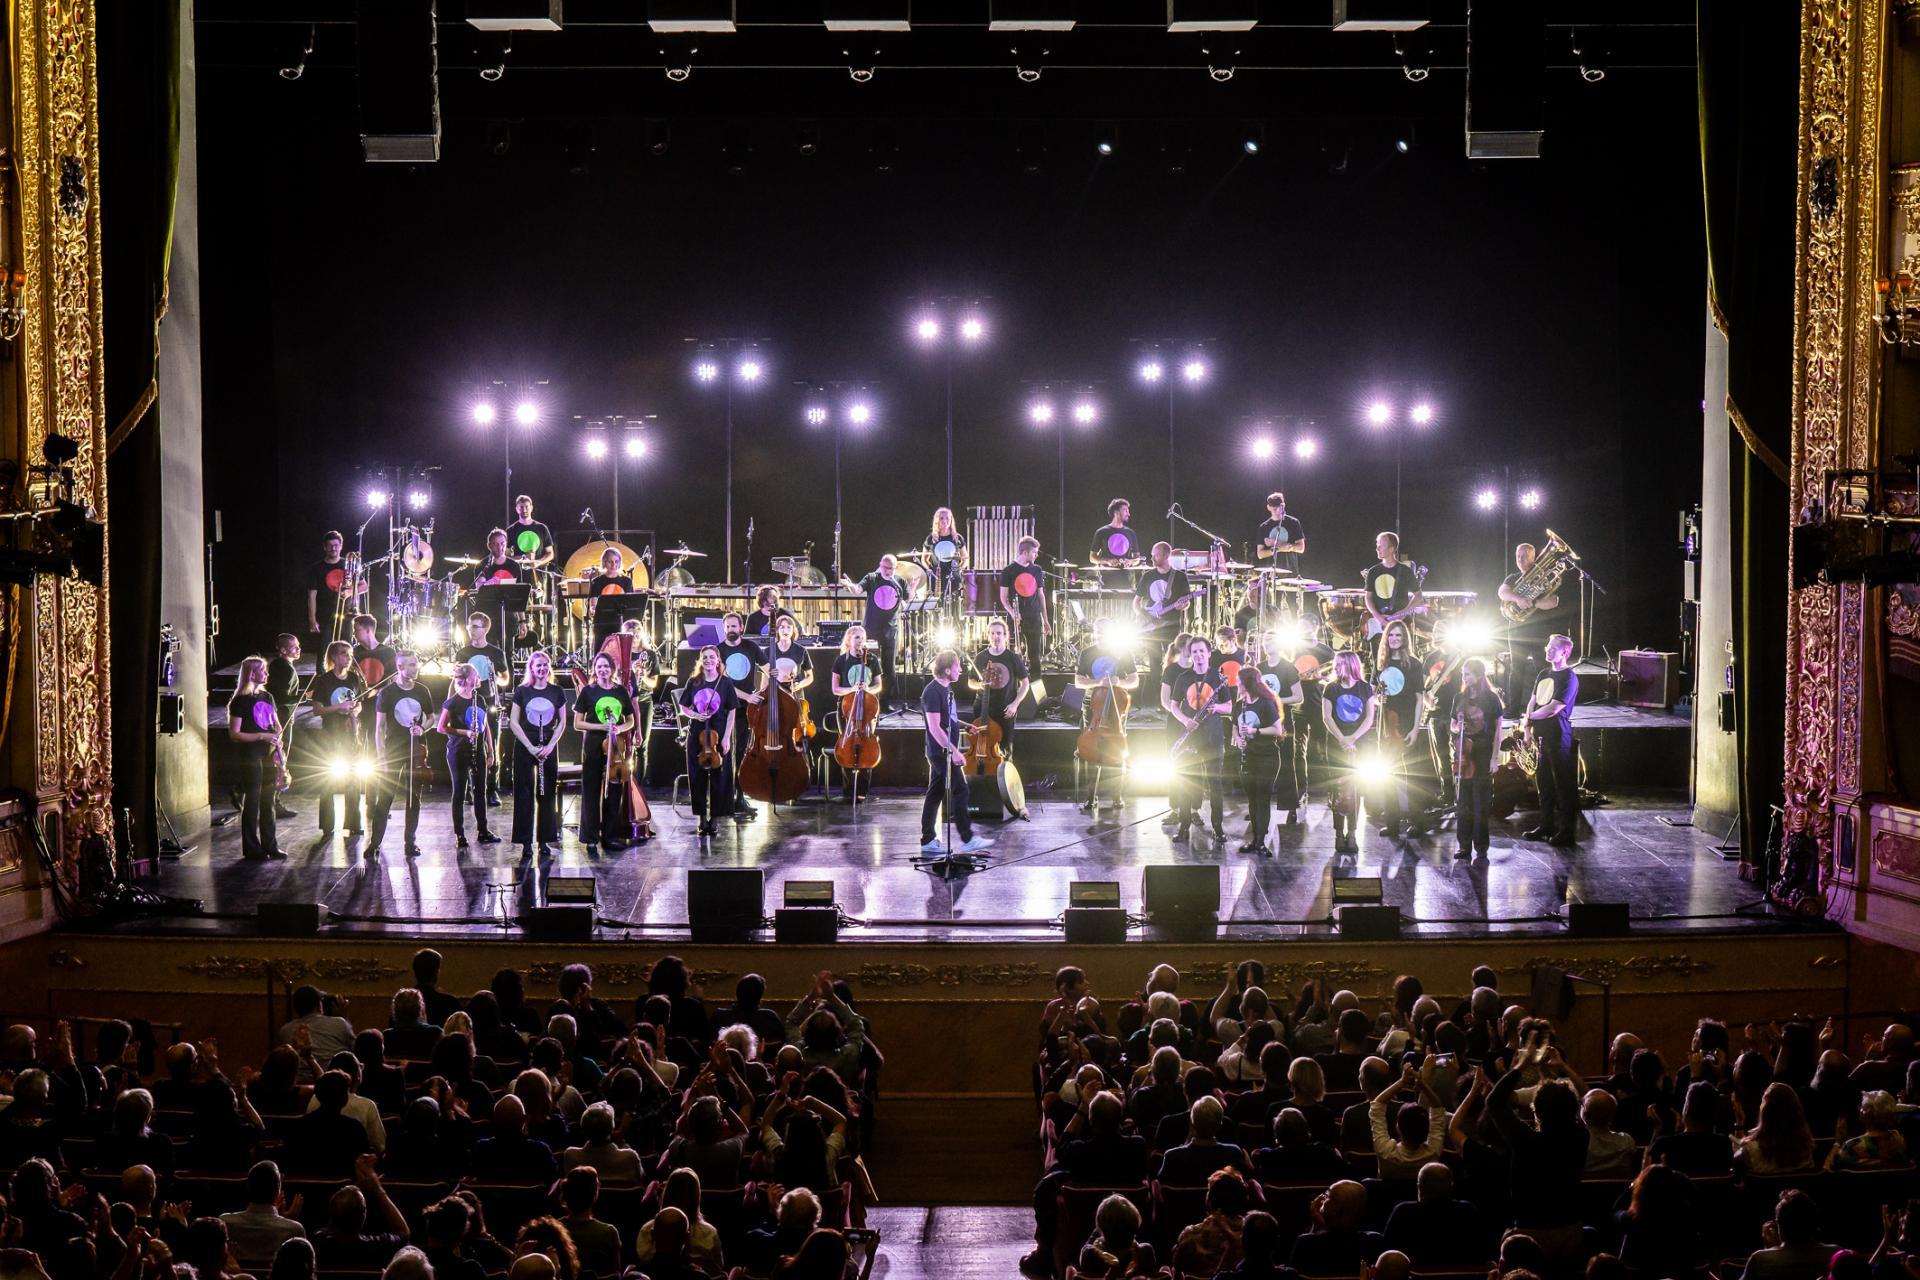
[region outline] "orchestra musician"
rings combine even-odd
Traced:
[[[1249,635],[1243,668],[1251,667],[1259,672],[1264,686],[1273,694],[1282,716],[1283,733],[1276,739],[1277,761],[1273,799],[1275,808],[1285,811],[1287,826],[1298,825],[1298,810],[1304,791],[1304,752],[1300,750],[1302,725],[1300,709],[1305,701],[1305,685],[1296,666],[1286,655],[1276,634],[1269,632]]]
[[[1544,839],[1555,847],[1574,847],[1580,821],[1576,750],[1571,715],[1578,698],[1579,678],[1572,668],[1573,643],[1568,635],[1556,633],[1548,639],[1545,650],[1548,667],[1536,682],[1525,712],[1527,726],[1539,748],[1536,782],[1539,792],[1540,814],[1537,826],[1522,833],[1525,839]]]
[[[1489,678],[1484,659],[1472,658],[1462,664],[1458,692],[1452,703],[1452,730],[1457,739],[1466,739],[1455,749],[1460,762],[1456,783],[1457,860],[1486,859],[1490,845],[1493,759],[1505,706]]]
[[[228,737],[240,746],[241,841],[243,858],[250,861],[285,858],[278,845],[274,798],[277,793],[276,747],[279,741],[280,723],[274,700],[267,688],[267,662],[259,656],[249,656],[241,662],[238,689],[228,704]]]
[[[814,682],[814,674],[808,653],[798,638],[798,624],[791,614],[782,614],[776,622],[774,638],[767,651],[766,669],[769,679],[785,685],[795,698],[804,701],[806,692]]]
[[[1283,492],[1276,491],[1269,494],[1266,500],[1267,518],[1259,526],[1254,548],[1256,564],[1292,575],[1297,574],[1299,557],[1306,552],[1306,538],[1300,520],[1286,513],[1286,500]]]
[[[487,553],[479,565],[475,566],[469,576],[469,588],[476,591],[484,586],[527,581],[527,571],[523,562],[514,558],[509,551],[509,536],[506,530],[497,527],[489,531],[486,539]]]
[[[550,846],[559,842],[557,749],[562,739],[569,700],[565,692],[552,683],[551,659],[543,649],[529,653],[523,678],[512,696],[508,725],[517,744],[513,772],[514,806],[512,837],[526,860],[533,856],[536,835],[542,857],[550,853]]]
[[[629,847],[622,831],[628,824],[625,788],[607,785],[606,777],[612,758],[627,750],[628,735],[634,727],[633,705],[628,692],[616,680],[615,660],[609,653],[597,653],[592,660],[592,680],[578,691],[572,710],[572,727],[582,735],[582,766],[578,837],[590,856],[602,842],[610,853]]]
[[[505,652],[497,645],[490,642],[492,619],[487,613],[473,612],[467,617],[467,643],[455,653],[455,662],[472,666],[477,676],[476,694],[487,718],[495,746],[492,767],[485,769],[484,787],[485,803],[490,806],[499,804],[500,761],[498,723],[503,690],[511,686],[511,664]]]
[[[943,599],[957,592],[970,559],[965,537],[958,531],[952,510],[943,506],[934,511],[930,533],[923,541],[930,577],[930,589],[934,595]]]
[[[998,595],[1001,605],[1020,641],[1020,648],[1030,672],[1036,674],[1040,671],[1047,640],[1053,632],[1044,574],[1036,563],[1041,544],[1036,537],[1024,536],[1017,542],[1015,558],[1001,571]]]
[[[1363,572],[1363,581],[1366,587],[1365,602],[1373,627],[1383,631],[1388,623],[1410,616],[1424,607],[1424,598],[1415,568],[1399,558],[1400,540],[1395,532],[1383,531],[1376,536],[1375,546],[1378,562]]]
[[[723,616],[723,640],[717,648],[723,674],[733,695],[727,702],[733,724],[727,737],[730,747],[728,781],[725,796],[733,806],[732,816],[737,823],[756,820],[757,814],[745,797],[735,793],[730,780],[737,775],[738,751],[743,750],[749,738],[749,727],[746,721],[746,706],[761,700],[757,691],[760,670],[765,664],[765,655],[756,642],[745,635],[745,620],[739,612],[731,611]]]
[[[1105,685],[1131,693],[1139,687],[1138,661],[1132,647],[1123,649],[1109,643],[1107,617],[1095,616],[1090,643],[1081,648],[1074,677],[1074,686],[1087,694],[1082,703],[1082,723],[1090,722],[1093,701],[1091,691]],[[1097,765],[1093,767],[1088,799],[1080,806],[1083,812],[1094,815],[1100,806],[1099,788],[1104,770]],[[1123,804],[1121,783],[1111,798],[1111,807],[1118,808]]]
[[[921,698],[929,776],[921,819],[922,853],[937,857],[949,852],[937,831],[936,822],[944,805],[947,820],[955,826],[962,841],[957,852],[970,855],[990,847],[992,842],[974,833],[968,807],[968,784],[965,774],[966,757],[959,744],[959,718],[952,683],[961,677],[961,658],[953,649],[942,649],[933,659],[930,679]]]
[[[1139,559],[1138,538],[1130,527],[1130,502],[1124,498],[1115,498],[1108,503],[1109,522],[1095,530],[1090,541],[1089,559],[1093,564],[1105,567],[1128,567]]]
[[[1515,571],[1503,580],[1497,593],[1500,601],[1521,611],[1523,616],[1517,621],[1503,617],[1504,639],[1510,655],[1509,684],[1505,696],[1509,705],[1521,703],[1523,695],[1533,689],[1542,667],[1541,651],[1547,637],[1558,629],[1560,602],[1557,592],[1528,601],[1517,594],[1516,587],[1537,560],[1537,548],[1531,543],[1523,542],[1516,545],[1514,553]]]
[[[968,682],[968,688],[976,693],[975,723],[998,722],[1001,728],[1001,749],[1011,759],[1019,709],[1030,691],[1030,673],[1024,660],[1008,646],[1009,630],[1005,619],[995,616],[987,624],[988,644],[973,660],[976,677]]]
[[[1189,645],[1187,666],[1175,674],[1170,686],[1163,686],[1159,699],[1170,720],[1179,726],[1184,744],[1179,758],[1173,759],[1174,781],[1170,798],[1179,819],[1175,842],[1188,841],[1203,790],[1209,803],[1211,829],[1217,844],[1224,847],[1224,770],[1226,743],[1224,717],[1231,715],[1233,694],[1218,671],[1212,668],[1213,646],[1206,638],[1197,635]]]
[[[606,639],[619,629],[620,618],[611,606],[603,611],[600,607],[603,596],[617,596],[631,594],[634,590],[634,584],[630,575],[623,570],[623,554],[618,547],[608,546],[602,553],[600,560],[600,571],[588,580],[588,610],[592,623],[591,630],[593,646],[596,651],[603,645]]]
[[[1380,696],[1381,715],[1376,747],[1389,773],[1384,789],[1381,835],[1390,838],[1399,836],[1404,819],[1411,835],[1418,836],[1426,834],[1425,804],[1415,789],[1411,807],[1409,801],[1412,746],[1424,736],[1423,699],[1425,668],[1414,654],[1410,627],[1403,618],[1387,623],[1382,640],[1382,655],[1374,680]]]
[[[633,743],[635,776],[644,783],[647,776],[651,730],[653,726],[656,693],[660,682],[660,675],[656,669],[654,652],[643,642],[641,619],[629,618],[622,623],[622,631],[632,637],[631,659],[627,685],[635,716],[635,738]]]
[[[1327,737],[1327,763],[1332,776],[1330,806],[1334,828],[1336,853],[1359,853],[1355,837],[1362,821],[1362,801],[1356,769],[1360,746],[1373,729],[1378,713],[1376,690],[1365,679],[1360,655],[1349,650],[1338,653],[1333,660],[1334,680],[1325,688],[1322,698],[1322,721]]]
[[[377,621],[372,615],[362,613],[353,619],[354,642],[353,660],[363,679],[370,686],[380,685],[395,669],[395,652],[392,646],[380,643],[377,637]]]
[[[878,705],[887,688],[880,671],[876,670],[868,659],[869,638],[865,627],[855,624],[846,629],[830,673],[831,691],[836,707],[842,698],[861,690]],[[871,785],[870,771],[842,769],[842,794],[847,801],[855,798],[856,780],[860,795],[867,795]],[[856,779],[863,772],[870,776]]]
[[[353,647],[345,641],[334,641],[326,646],[324,668],[316,674],[309,695],[318,724],[317,732],[328,777],[340,779],[333,790],[323,792],[319,799],[318,827],[322,836],[331,837],[336,827],[336,797],[345,802],[345,830],[352,836],[362,832],[362,788],[351,781],[360,765],[359,719],[367,684],[353,664]]]
[[[301,655],[301,644],[298,637],[290,633],[281,633],[276,640],[275,655],[268,663],[267,689],[275,704],[281,726],[280,743],[284,759],[291,761],[295,734],[295,714],[307,695],[294,665]],[[283,821],[297,817],[297,812],[281,801],[276,792],[275,805],[276,818]]]
[[[401,649],[394,657],[394,679],[381,689],[376,700],[373,740],[377,777],[371,809],[369,839],[364,856],[371,861],[379,854],[396,793],[404,789],[403,851],[409,859],[421,853],[416,842],[422,793],[429,780],[423,748],[417,741],[427,732],[435,715],[431,692],[417,681],[419,664],[414,653]]]
[[[450,813],[458,850],[470,847],[464,829],[464,810],[471,803],[479,842],[485,844],[499,843],[499,837],[490,830],[487,817],[486,760],[492,749],[491,716],[479,670],[470,662],[462,662],[454,667],[449,693],[439,710],[437,729],[446,739],[446,761],[451,784]]]
[[[349,574],[347,561],[343,556],[344,538],[338,530],[329,530],[323,536],[323,556],[311,574],[307,594],[307,634],[337,638],[336,623],[343,609],[349,615],[359,611],[361,597],[367,592],[365,573]]]
[[[703,838],[718,835],[717,820],[733,806],[732,785],[739,705],[738,686],[723,664],[722,649],[710,645],[701,650],[695,670],[679,694],[679,712],[688,724],[685,747],[690,810],[699,818],[698,834]],[[710,729],[719,734],[717,766],[702,765],[700,757],[706,750],[702,737]]]
[[[531,497],[523,494],[516,497],[514,505],[516,519],[506,528],[511,553],[518,562],[530,569],[537,570],[545,568],[555,557],[556,549],[551,531],[547,525],[533,518],[534,504]]]
[[[797,622],[794,615],[781,604],[781,592],[779,586],[767,585],[759,589],[756,598],[756,609],[744,622],[745,634],[756,639],[769,639],[774,635],[777,622],[783,617]]]
[[[1247,661],[1237,672],[1239,707],[1235,715],[1234,742],[1240,749],[1242,761],[1241,773],[1248,800],[1250,818],[1247,839],[1239,852],[1271,856],[1267,838],[1273,807],[1275,782],[1281,765],[1280,744],[1286,735],[1285,714],[1279,699],[1255,664]]]
[[[898,563],[894,555],[888,553],[881,556],[875,569],[856,582],[843,575],[842,584],[847,590],[865,596],[863,629],[878,648],[883,684],[883,710],[894,709],[890,704],[897,700],[901,711],[908,708],[897,677],[898,618],[908,596],[907,584],[897,575]]]
[[[1150,656],[1160,652],[1166,641],[1179,631],[1195,596],[1185,570],[1172,567],[1172,547],[1167,541],[1153,543],[1150,554],[1151,566],[1141,573],[1134,589],[1132,609],[1139,626],[1146,653]],[[1143,698],[1157,703],[1162,672],[1150,662]]]

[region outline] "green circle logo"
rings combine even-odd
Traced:
[[[516,536],[516,546],[519,551],[525,554],[533,554],[539,549],[541,541],[540,536],[536,530],[530,529],[524,529]]]
[[[598,721],[603,724],[613,723],[622,719],[624,709],[620,700],[612,696],[603,696],[594,703],[594,713]]]

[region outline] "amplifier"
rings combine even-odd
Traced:
[[[1680,695],[1678,653],[1626,649],[1618,654],[1618,702],[1625,705],[1670,710]]]

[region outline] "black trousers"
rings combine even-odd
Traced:
[[[582,780],[579,815],[578,836],[583,845],[601,842],[603,831],[607,837],[623,840],[631,833],[624,800],[624,785],[606,785],[604,799],[602,778],[606,771],[604,733],[583,734],[585,742],[582,751]]]
[[[728,816],[733,809],[733,765],[729,759],[718,769],[706,769],[698,763],[698,733],[702,725],[696,721],[686,744],[686,771],[689,781],[689,802],[692,813],[703,822]]]
[[[498,802],[502,776],[508,765],[506,749],[496,749],[492,768],[484,773],[485,796],[488,800]],[[510,730],[506,728],[497,707],[487,710],[489,726],[496,744],[503,744],[509,741]]]
[[[870,641],[879,647],[882,682],[882,709],[897,702],[903,706],[907,704],[907,694],[899,684],[898,665],[899,635],[896,626],[872,631],[869,636]]]
[[[947,814],[963,841],[972,839],[973,833],[968,806],[968,784],[962,767],[947,760],[929,760],[928,784],[922,810],[922,843],[933,841],[938,833],[936,822],[943,805],[947,805]],[[951,805],[947,801],[949,786],[951,790]]]
[[[536,837],[541,844],[559,843],[560,835],[558,808],[558,752],[550,753],[541,764],[537,783],[533,756],[516,741],[513,771],[514,809],[512,831],[512,840],[523,847],[534,844]]]
[[[1187,825],[1197,818],[1200,803],[1203,797],[1208,801],[1212,826],[1217,827],[1224,825],[1225,776],[1224,757],[1222,749],[1203,747],[1199,756],[1190,759],[1176,769],[1175,778],[1179,786],[1179,799],[1175,806],[1182,825]]]
[[[745,744],[751,739],[751,730],[748,718],[748,704],[741,702],[735,712],[733,739],[733,752],[728,764],[728,785],[726,789],[729,804],[734,812],[748,811],[751,807],[748,799],[734,789],[733,780],[737,778],[739,765],[744,753]],[[689,774],[691,780],[691,768]]]
[[[1541,825],[1557,835],[1572,836],[1577,835],[1579,823],[1579,802],[1575,744],[1555,742],[1550,734],[1542,737],[1536,780],[1540,801]]]
[[[450,803],[452,825],[456,837],[464,838],[464,811],[470,805],[474,814],[477,834],[490,835],[486,812],[486,779],[481,764],[481,752],[474,742],[461,738],[453,738],[447,743],[446,758],[452,792]]]
[[[332,765],[337,761],[346,761],[351,779],[353,766],[361,756],[362,748],[351,717],[343,714],[323,717],[318,732],[325,776],[332,778]],[[318,825],[321,832],[330,834],[335,830],[336,796],[345,801],[345,826],[350,832],[362,829],[362,790],[357,786],[348,786],[322,793],[319,799]]]
[[[654,717],[654,704],[650,701],[635,704],[634,710],[637,723],[633,742],[635,775],[644,787],[648,776],[647,772],[651,733]]]
[[[1434,718],[1428,722],[1428,752],[1437,786],[1434,794],[1443,797],[1456,795],[1450,732],[1448,728],[1450,717],[1443,718],[1437,711]]]
[[[1037,618],[1027,618],[1023,616],[1018,624],[1018,644],[1028,667],[1030,679],[1037,680],[1040,676],[1042,660],[1045,652],[1045,638],[1041,621]]]
[[[1304,790],[1302,740],[1297,730],[1288,733],[1277,741],[1277,770],[1274,788],[1274,800],[1278,809],[1293,811],[1299,807]]]
[[[278,851],[275,805],[277,796],[276,773],[271,756],[264,746],[257,750],[250,748],[240,761],[241,821],[242,853],[246,859],[260,859]]]
[[[1282,761],[1282,754],[1273,747],[1251,747],[1243,753],[1241,772],[1250,810],[1250,841],[1262,844],[1270,827],[1272,807]]]
[[[1456,811],[1457,847],[1463,854],[1469,851],[1485,854],[1490,846],[1490,819],[1492,799],[1492,783],[1489,771],[1483,767],[1475,777],[1458,779]]]
[[[410,849],[415,844],[421,807],[421,793],[428,781],[427,772],[415,761],[410,770],[407,755],[379,762],[380,780],[372,794],[370,807],[369,844],[376,846],[382,842],[396,797],[404,798],[404,845]],[[407,749],[412,751],[413,745],[410,737],[405,740]]]

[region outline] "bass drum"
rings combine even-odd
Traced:
[[[896,575],[907,587],[908,599],[925,599],[931,588],[931,580],[928,571],[920,564],[906,560],[896,560]]]
[[[962,586],[965,602],[965,613],[970,616],[1004,616],[1005,612],[999,600],[1000,570],[969,569],[963,571]]]
[[[637,592],[646,590],[650,584],[647,568],[633,548],[623,542],[602,540],[593,540],[584,544],[567,557],[561,573],[561,578],[581,578],[598,572],[601,558],[609,547],[621,552],[623,569],[631,579]],[[568,603],[569,613],[576,618],[586,618],[586,599],[577,597]]]

